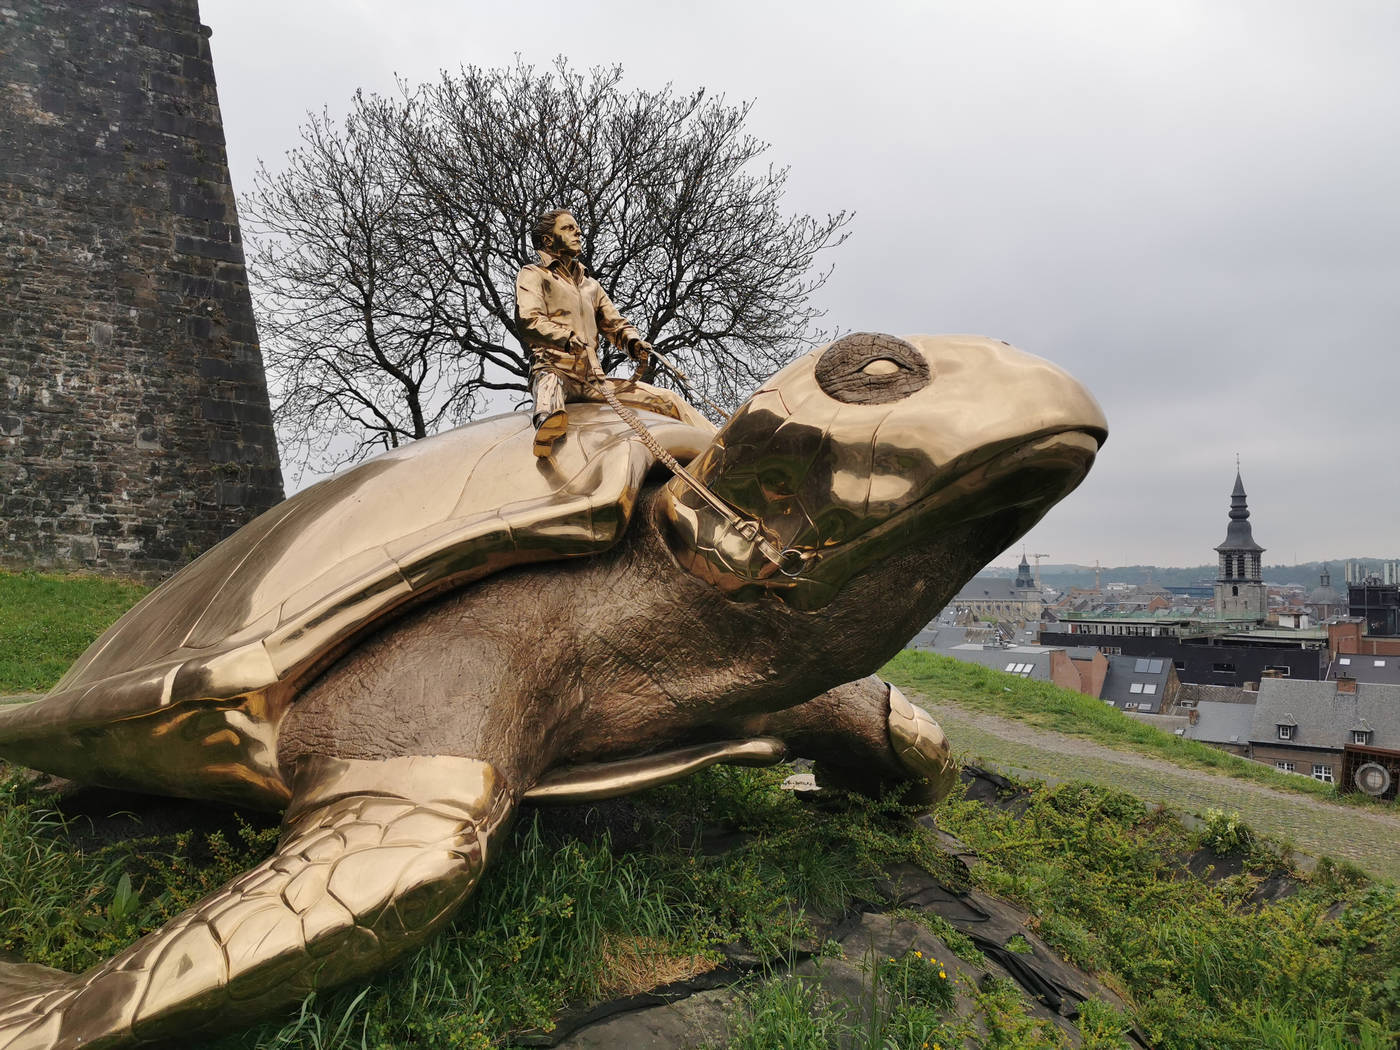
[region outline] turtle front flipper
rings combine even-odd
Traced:
[[[75,977],[38,967],[8,967],[0,975],[0,1050],[141,1045],[225,1032],[301,1000],[307,993],[375,972],[418,945],[447,921],[473,888],[487,860],[488,840],[510,816],[513,801],[491,764],[447,755],[358,762],[310,755],[299,761],[282,837],[274,855],[106,963]]]
[[[902,786],[906,802],[932,806],[943,800],[957,782],[958,770],[950,746],[939,725],[896,687],[873,675],[832,689],[792,708],[743,720],[736,728],[755,735],[770,735],[784,740],[791,755],[813,759],[818,763],[818,781],[877,796]]]
[[[782,761],[786,752],[783,742],[774,738],[758,738],[702,744],[611,762],[588,763],[561,767],[547,774],[523,795],[523,800],[535,803],[569,805],[626,795],[683,778],[711,765],[769,766]]]

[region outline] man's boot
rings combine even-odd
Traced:
[[[536,419],[536,432],[533,446],[534,456],[544,458],[551,455],[555,442],[563,436],[566,430],[568,421],[567,412],[560,410]]]

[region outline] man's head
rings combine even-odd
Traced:
[[[531,232],[531,242],[534,247],[562,256],[570,258],[580,255],[582,248],[581,231],[572,213],[566,209],[553,209],[539,216]]]

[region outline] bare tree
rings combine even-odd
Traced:
[[[769,146],[742,131],[750,105],[731,106],[702,92],[624,91],[620,67],[576,73],[562,59],[542,73],[525,64],[491,70],[469,67],[391,99],[357,93],[342,125],[321,114],[302,128],[303,144],[275,175],[262,167],[247,201],[251,265],[280,428],[293,461],[337,466],[469,417],[491,402],[519,403],[528,392],[528,360],[515,331],[513,292],[516,271],[534,257],[528,234],[535,216],[552,207],[570,207],[584,231],[584,257],[614,302],[657,348],[680,363],[704,395],[730,405],[818,337],[812,294],[831,272],[815,268],[817,254],[844,241],[849,214],[787,215],[780,209],[788,170],[760,164]],[[623,356],[608,349],[602,363],[611,370]]]

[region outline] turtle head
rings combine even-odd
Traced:
[[[936,548],[941,535],[965,552],[974,554],[972,572],[1025,532],[1083,479],[1107,433],[1106,421],[1094,398],[1068,374],[1007,344],[978,336],[908,336],[856,333],[817,349],[775,374],[731,418],[688,471],[733,513],[726,515],[679,477],[670,479],[658,504],[663,532],[675,557],[689,571],[742,601],[771,593],[797,609],[816,609],[828,604],[856,573],[912,545]],[[954,591],[964,580],[944,581]],[[965,551],[971,536],[980,547]]]

